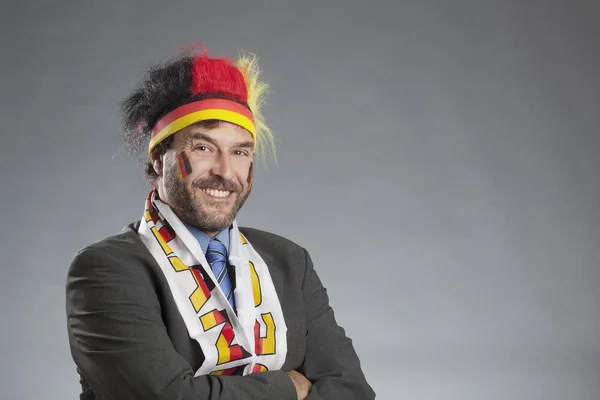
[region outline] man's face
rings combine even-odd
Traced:
[[[183,221],[212,235],[230,226],[238,212],[250,193],[253,175],[253,138],[247,130],[231,123],[221,122],[213,125],[193,125],[176,133],[171,148],[159,159],[153,158],[153,164],[159,175],[157,186],[161,199],[168,204]]]

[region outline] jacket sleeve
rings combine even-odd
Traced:
[[[119,256],[97,248],[83,250],[77,254],[70,267],[67,279],[66,294],[67,324],[72,355],[78,369],[100,400],[163,400],[297,400],[297,395],[293,383],[284,371],[272,371],[242,376],[222,376],[210,375],[194,377],[194,372],[189,364],[174,348],[162,320],[160,303],[153,289],[152,279],[142,268],[132,267]]]
[[[375,398],[375,393],[367,382],[361,369],[360,362],[351,341],[345,334],[344,329],[337,324],[333,311],[329,304],[327,292],[314,269],[310,255],[304,250],[306,273],[303,290],[307,316],[307,343],[305,359],[303,364],[299,371],[311,381],[313,385],[306,400],[336,399],[353,400],[367,400]]]

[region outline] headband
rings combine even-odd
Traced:
[[[224,99],[207,99],[186,104],[175,109],[162,118],[153,128],[149,145],[149,154],[151,154],[156,145],[169,136],[195,123],[208,120],[219,120],[236,124],[244,128],[250,132],[256,145],[255,128],[254,119],[250,110],[245,106],[233,101]]]

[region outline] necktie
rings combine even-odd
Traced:
[[[206,255],[206,258],[222,290],[233,309],[234,308],[233,287],[228,272],[228,260],[226,246],[217,239],[212,239],[209,243]]]

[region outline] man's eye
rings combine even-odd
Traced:
[[[203,145],[198,145],[200,146],[197,146],[193,149],[200,151],[208,151],[208,147]]]
[[[237,150],[233,152],[235,153],[233,154],[238,155],[247,155],[247,153],[241,150]]]

